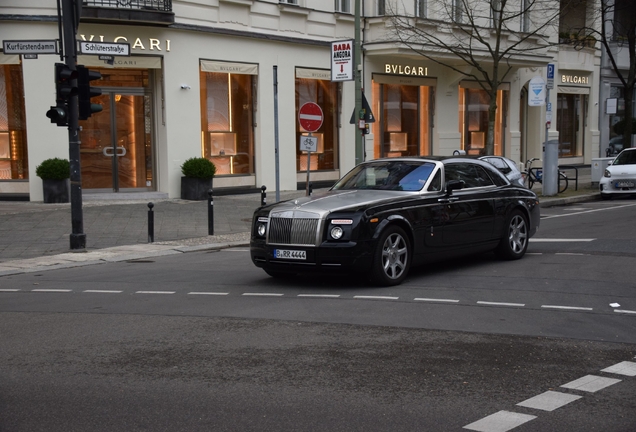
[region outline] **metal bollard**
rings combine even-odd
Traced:
[[[214,212],[213,193],[213,189],[209,189],[211,190],[208,190],[208,197],[209,195],[208,202],[208,235],[214,235]]]
[[[309,196],[311,196],[313,192],[313,185],[310,181],[308,190],[309,192]]]
[[[147,205],[149,209],[148,212],[148,243],[150,243],[154,242],[154,214],[153,209],[154,205],[151,201]]]
[[[261,190],[261,206],[265,206],[266,204],[266,186],[264,185],[262,185]]]

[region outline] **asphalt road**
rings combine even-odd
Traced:
[[[283,281],[273,280],[251,264],[247,248],[187,254],[0,278],[0,365],[0,431],[150,430],[155,431],[350,431],[477,430],[554,431],[636,431],[636,378],[628,367],[636,362],[636,285],[632,276],[636,234],[633,222],[634,200],[622,200],[546,209],[538,235],[524,260],[502,263],[489,254],[416,269],[402,287],[376,288],[357,278],[312,277]],[[537,409],[535,397],[557,401],[555,410]],[[598,389],[581,386],[577,380],[591,376]],[[615,365],[628,365],[627,374],[609,368]]]

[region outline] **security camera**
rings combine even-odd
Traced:
[[[181,89],[191,89],[191,87],[190,86],[186,84],[182,84],[181,87]]]

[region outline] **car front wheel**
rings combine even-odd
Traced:
[[[372,268],[370,274],[370,280],[372,283],[384,286],[391,286],[400,284],[406,277],[408,273],[411,261],[411,247],[407,236],[403,229],[397,226],[388,226],[380,236],[374,256]]]
[[[522,258],[527,250],[529,238],[529,225],[526,216],[519,210],[515,210],[510,213],[507,220],[505,234],[501,239],[499,244],[495,250],[495,254],[502,259],[510,260],[514,260]]]

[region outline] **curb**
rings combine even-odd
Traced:
[[[573,203],[588,202],[597,201],[601,199],[600,194],[596,193],[588,194],[569,197],[559,198],[549,198],[545,201],[543,201],[539,198],[541,208],[548,208],[552,207],[565,205]]]

